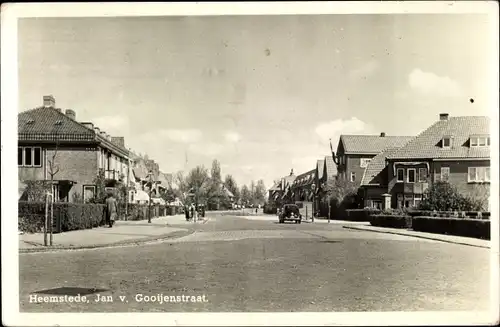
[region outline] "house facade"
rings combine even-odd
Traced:
[[[315,183],[316,177],[316,168],[305,173],[298,175],[293,182],[291,187],[292,195],[292,200],[295,201],[307,202],[312,201],[312,196],[313,194],[311,186]]]
[[[368,165],[374,157],[383,151],[389,148],[400,147],[413,138],[409,136],[387,136],[384,132],[379,135],[341,135],[339,141],[336,154],[334,153],[338,177],[354,182],[358,186],[360,186],[363,175]]]
[[[104,175],[106,186],[113,187],[118,182],[129,183],[129,151],[125,148],[123,137],[112,137],[89,122],[77,122],[76,117],[76,111],[69,109],[63,111],[57,107],[53,96],[43,96],[43,106],[22,112],[18,114],[18,177],[20,181],[53,181],[54,199],[58,201],[72,202],[81,200],[87,201],[93,198],[96,193],[95,179],[101,171]]]
[[[437,181],[445,181],[455,186],[460,193],[473,197],[483,197],[486,201],[486,207],[489,207],[490,159],[490,137],[489,133],[490,123],[490,117],[474,116],[451,117],[447,114],[440,114],[440,119],[404,146],[389,154],[386,159],[388,192],[391,196],[391,207],[408,207],[417,206],[421,200],[426,189],[433,183]]]

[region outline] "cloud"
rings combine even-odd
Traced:
[[[446,76],[439,76],[431,72],[425,72],[420,69],[416,68],[409,75],[408,81],[411,88],[416,91],[425,95],[452,96],[452,97],[461,95],[460,87],[458,83],[452,79]]]
[[[189,146],[190,151],[194,153],[206,156],[213,156],[221,154],[226,148],[226,146],[222,144],[210,142],[206,143],[194,143]]]
[[[105,131],[110,134],[121,134],[125,130],[129,130],[129,120],[127,116],[123,115],[112,115],[108,116],[103,116],[92,120],[95,127],[99,127],[101,131]]]
[[[355,80],[363,78],[367,78],[373,74],[379,69],[380,65],[376,60],[370,60],[370,61],[361,66],[351,71],[350,70],[349,77],[351,80]]]
[[[322,143],[328,142],[331,137],[332,143],[334,146],[341,134],[368,134],[372,132],[373,128],[371,125],[364,122],[355,117],[353,117],[347,120],[339,119],[324,123],[320,123],[315,129],[315,133],[320,139]]]
[[[202,137],[202,132],[197,129],[163,129],[158,131],[158,134],[162,137],[168,138],[169,140],[180,143],[191,143],[199,141]]]
[[[227,132],[224,136],[226,140],[227,141],[231,143],[238,143],[241,138],[241,137],[238,133],[234,132]]]

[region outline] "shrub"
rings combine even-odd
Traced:
[[[105,206],[100,204],[88,204],[66,203],[59,203],[53,203],[54,233],[61,231],[68,231],[84,229],[88,229],[99,226],[104,221],[104,212]],[[34,232],[41,232],[45,223],[45,202],[37,202],[19,201],[18,205],[19,211],[19,222],[18,226],[21,231],[33,233]]]
[[[412,219],[410,216],[402,215],[390,215],[380,214],[371,216],[370,223],[373,226],[381,227],[398,228],[411,228],[412,224]]]
[[[18,230],[23,232],[30,233],[34,233],[43,232],[45,221],[45,202],[36,202],[18,201]]]
[[[433,233],[446,234],[460,236],[471,237],[490,240],[490,221],[488,220],[473,219],[467,218],[447,218],[425,217],[415,217],[413,220],[413,229],[417,231]]]
[[[373,208],[367,208],[363,209],[348,209],[346,210],[346,214],[344,219],[348,221],[352,221],[369,222],[370,220],[371,215],[380,213],[381,211],[377,209]]]
[[[422,201],[419,206],[420,210],[452,211],[456,210],[471,211],[481,211],[483,206],[482,202],[474,198],[462,195],[455,187],[447,182],[438,181],[432,184],[426,191]]]

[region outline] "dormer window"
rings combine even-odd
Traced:
[[[450,148],[451,146],[452,138],[449,136],[445,136],[444,138],[443,136],[442,143],[442,147],[445,148]]]
[[[55,123],[55,125],[62,125],[62,120],[57,120]]]
[[[483,147],[490,146],[490,137],[488,136],[471,136],[470,139],[470,147]]]

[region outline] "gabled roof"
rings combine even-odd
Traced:
[[[324,161],[326,170],[327,178],[329,180],[336,177],[337,175],[337,166],[333,160],[333,157],[331,156],[326,156]]]
[[[317,178],[319,179],[323,178],[324,164],[324,160],[320,160],[322,159],[318,160],[317,159],[317,163],[316,167],[317,167],[318,174]]]
[[[345,154],[373,154],[375,155],[388,148],[400,147],[406,143],[414,137],[408,136],[390,136],[368,135],[340,135],[340,141],[343,145]]]
[[[18,130],[19,138],[24,140],[25,139],[37,138],[42,140],[45,137],[55,136],[56,135],[68,140],[94,141],[95,137],[95,132],[87,128],[81,124],[73,120],[64,114],[59,109],[48,107],[41,107],[24,111],[18,114]]]
[[[270,188],[269,191],[277,191],[281,190],[280,185],[281,185],[281,181],[277,182],[277,183],[273,185],[274,186]]]
[[[490,118],[483,116],[460,116],[458,117],[449,117],[448,120],[439,120],[421,133],[416,137],[405,145],[389,156],[388,159],[415,159],[466,158],[490,158],[490,147],[470,147],[469,142],[470,136],[477,135],[488,135],[490,128]],[[444,136],[448,136],[452,137],[452,146],[449,148],[442,148],[441,143]]]
[[[371,160],[364,172],[361,182],[362,186],[383,184],[384,180],[381,174],[386,166],[386,160],[387,156],[397,151],[400,148],[390,148],[383,151],[371,159]]]
[[[224,184],[222,182],[221,187],[222,185],[222,189],[228,197],[234,197],[234,195],[230,190],[226,188]]]
[[[71,142],[75,143],[82,142],[95,142],[119,155],[128,157],[129,151],[122,147],[115,144],[101,136],[96,134],[95,131],[72,119],[63,113],[61,109],[50,107],[40,107],[24,111],[18,114],[18,141],[31,141],[35,142],[46,141],[52,142],[57,141],[66,143]]]
[[[136,178],[140,180],[141,180],[145,179],[148,173],[147,168],[141,165],[137,166],[138,167],[133,168],[133,172]]]
[[[298,187],[308,185],[313,184],[315,179],[315,169],[302,174],[298,175],[296,179],[294,180],[293,185],[294,187]]]
[[[167,176],[169,174],[162,173],[164,172],[159,172],[158,176],[158,180],[156,181],[160,182],[160,186],[164,188],[166,188],[170,186],[170,182]]]

